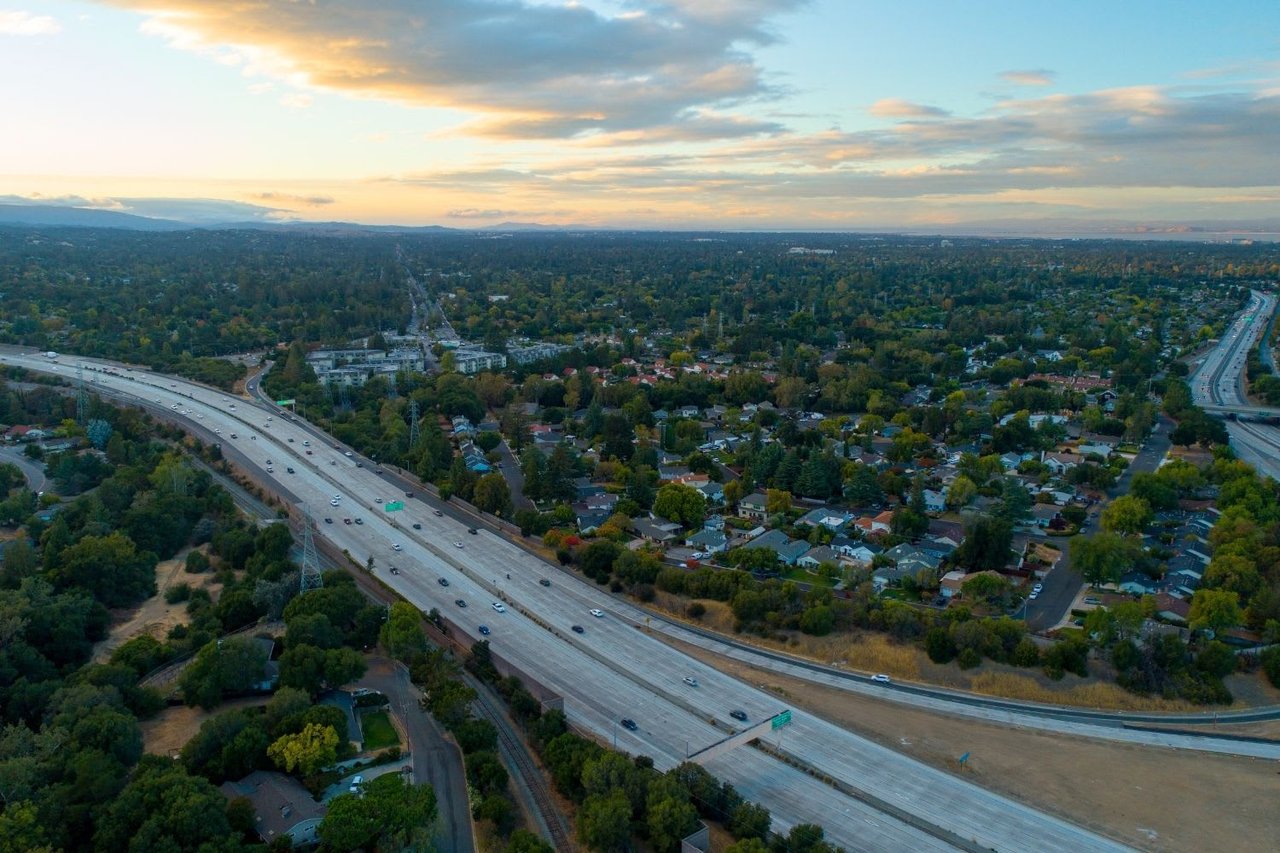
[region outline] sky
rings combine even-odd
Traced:
[[[0,202],[65,204],[200,221],[266,219],[480,227],[509,222],[627,228],[975,231],[998,222],[1031,229],[1063,222],[1094,229],[1235,223],[1280,231],[1280,4],[1274,0],[1051,2],[1032,0],[107,0],[98,2],[0,1]]]

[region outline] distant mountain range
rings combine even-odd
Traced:
[[[579,225],[556,225],[510,221],[464,229],[436,225],[424,226],[375,225],[335,221],[323,222],[299,221],[241,220],[188,222],[170,218],[150,217],[116,211],[51,204],[0,204],[0,226],[29,226],[107,228],[159,232],[187,230],[253,230],[337,234],[382,233],[386,234],[477,233],[497,236],[501,234],[648,230]],[[877,233],[883,235],[972,237],[990,239],[1092,239],[1213,241],[1240,240],[1280,241],[1280,222],[1269,220],[1142,223],[1111,220],[1046,219],[1042,220],[988,220],[929,227],[914,226],[858,229],[856,233]],[[760,229],[760,233],[813,233],[812,229]],[[673,229],[701,233],[715,233],[716,229]],[[825,233],[840,233],[840,229],[820,229]]]

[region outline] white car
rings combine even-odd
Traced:
[[[494,611],[501,613],[505,612],[505,607],[502,603],[498,602],[494,602],[490,605]]]
[[[591,615],[597,618],[603,618],[605,614],[602,610],[594,608],[589,611]]]
[[[359,794],[365,778],[361,775],[356,775],[351,781],[349,788],[349,793],[355,794]]]
[[[682,679],[685,684],[690,686],[697,687],[698,685],[697,679],[691,676],[687,676]]]
[[[464,544],[460,541],[454,541],[454,543],[453,543],[456,548],[460,549],[464,548]]]
[[[398,552],[402,551],[402,546],[398,543],[396,543],[392,545],[393,549],[393,550]]]
[[[872,676],[870,680],[877,683],[884,683],[886,684],[891,682],[890,677],[886,674],[880,673]]]

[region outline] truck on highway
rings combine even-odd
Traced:
[[[53,351],[48,351],[44,353],[45,357],[50,360],[55,360],[58,358],[58,354]]]

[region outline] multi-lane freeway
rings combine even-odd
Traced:
[[[1271,294],[1253,291],[1245,307],[1228,328],[1216,347],[1207,354],[1191,376],[1190,383],[1194,402],[1210,411],[1228,412],[1235,416],[1255,410],[1244,394],[1244,375],[1249,352],[1265,331],[1276,307],[1276,297]],[[1227,427],[1232,446],[1240,457],[1255,467],[1260,473],[1280,479],[1280,431],[1272,425],[1228,420]]]
[[[593,584],[562,574],[498,535],[454,518],[445,507],[391,488],[366,460],[285,411],[170,377],[63,355],[55,362],[41,354],[7,350],[4,363],[69,377],[82,362],[101,395],[161,412],[221,448],[262,482],[294,502],[307,504],[322,535],[362,564],[372,556],[376,574],[421,610],[438,609],[475,640],[483,624],[494,652],[562,697],[569,722],[667,768],[742,727],[768,718],[785,707],[780,698],[719,672],[642,631],[617,602]],[[707,768],[771,810],[778,830],[800,823],[822,824],[832,841],[852,850],[1036,849],[1041,850],[1117,850],[1121,844],[923,764],[809,715],[795,712],[792,724],[764,740],[787,761],[746,746],[710,760]],[[623,717],[636,721],[635,731],[617,725]],[[390,501],[404,501],[403,511],[387,512]],[[746,712],[746,723],[729,716],[735,709]]]

